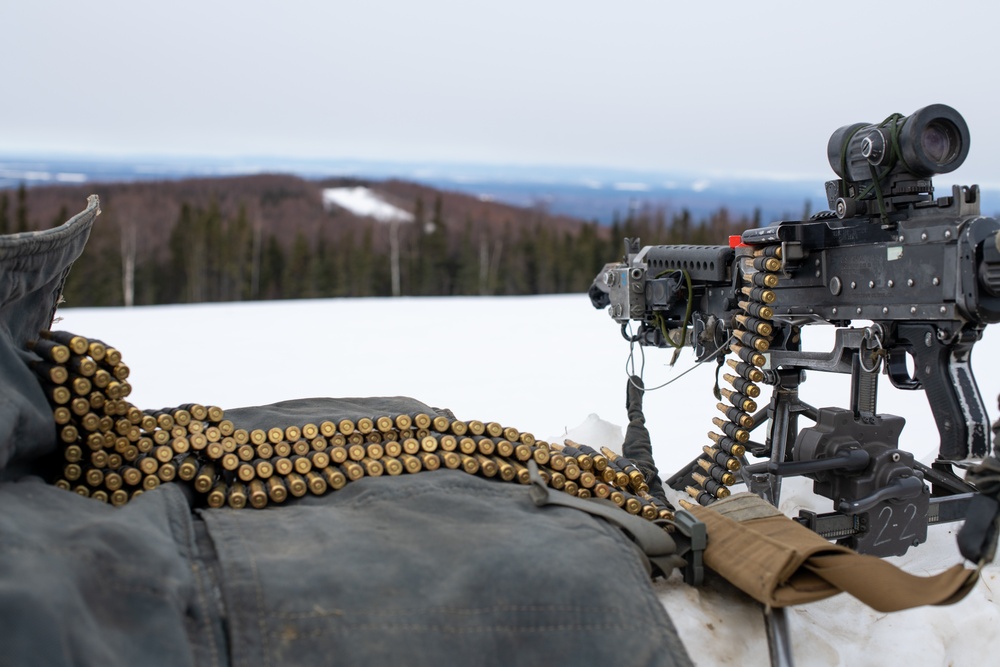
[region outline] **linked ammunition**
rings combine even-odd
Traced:
[[[702,474],[692,471],[691,476],[702,488],[717,498],[724,498],[730,496],[730,490],[724,485]]]
[[[69,378],[69,374],[65,366],[59,365],[44,361],[35,361],[31,363],[31,367],[39,377],[48,383],[58,385],[64,384]]]
[[[422,464],[419,458],[410,453],[401,453],[398,458],[403,464],[408,473],[413,474],[420,472],[422,469]]]
[[[598,483],[594,485],[592,491],[594,496],[601,499],[605,499],[609,498],[612,490],[611,487],[604,483]]]
[[[186,427],[191,423],[192,419],[190,412],[183,409],[175,409],[172,414],[175,424]]]
[[[58,364],[64,364],[69,360],[71,352],[68,347],[53,340],[40,339],[33,342],[29,343],[29,348],[39,356],[48,361],[54,362]]]
[[[387,456],[382,459],[382,463],[387,474],[391,476],[395,476],[399,475],[403,472],[404,468],[403,464],[396,458]]]
[[[592,497],[591,489],[581,487],[577,491],[576,495],[580,498],[588,498]]]
[[[110,503],[116,507],[123,507],[129,501],[128,493],[122,489],[116,489],[110,495]]]
[[[288,493],[295,497],[302,497],[309,491],[308,486],[304,477],[298,473],[292,472],[284,478]],[[279,479],[276,476],[274,479]]]
[[[729,437],[744,445],[749,439],[749,431],[741,428],[735,424],[717,417],[712,417],[713,424],[720,428]]]
[[[309,441],[310,448],[314,451],[325,451],[328,443],[326,439],[320,436],[318,436]]]
[[[380,444],[382,441],[382,434],[379,432],[370,432],[364,435],[365,441],[366,443],[375,444]]]
[[[210,426],[204,430],[204,435],[207,440],[211,442],[218,442],[222,440],[222,435],[221,431],[218,427],[213,425],[214,426]]]
[[[749,429],[754,426],[754,422],[752,416],[742,411],[738,408],[733,406],[729,406],[723,403],[718,403],[716,407],[725,414],[728,419],[733,423],[737,424],[745,429]]]
[[[733,331],[733,336],[745,345],[756,350],[758,352],[764,352],[768,350],[770,344],[767,338],[741,329],[737,329]]]
[[[394,441],[390,441],[385,443],[384,444],[384,451],[385,455],[389,457],[398,458],[403,451],[401,443]]]
[[[728,486],[734,485],[737,481],[736,477],[725,468],[719,465],[712,460],[708,460],[699,458],[697,461],[698,466],[704,470],[714,479],[719,482]]]
[[[503,436],[503,426],[496,422],[490,422],[485,425],[486,434],[493,438],[499,438]]]
[[[738,442],[727,436],[710,431],[707,436],[715,443],[718,448],[734,457],[739,457],[745,455],[745,447]]]
[[[690,486],[685,487],[685,491],[701,505],[706,506],[715,501],[715,498],[705,490]]]
[[[541,446],[537,444],[533,446],[529,446],[531,453],[531,457],[538,465],[547,465],[551,459],[551,451],[548,446],[543,444]]]
[[[266,480],[266,485],[268,496],[271,500],[277,503],[285,502],[288,494],[288,491],[282,478],[278,477],[271,477]]]
[[[323,468],[330,465],[330,459],[326,451],[312,451],[307,456],[313,468]]]
[[[346,461],[338,467],[340,470],[348,480],[355,481],[363,477],[365,473],[365,469],[359,464],[353,461]],[[330,468],[325,469],[330,471]]]
[[[298,427],[293,425],[286,428],[284,432],[284,437],[282,438],[290,442],[295,442],[301,438],[301,429]]]
[[[476,420],[472,420],[467,423],[468,431],[474,435],[481,435],[485,432],[486,428],[484,423],[480,421]]]
[[[460,437],[470,433],[469,425],[464,422],[455,420],[451,422],[448,427],[448,430],[453,434]],[[436,430],[442,431],[445,429],[437,429]],[[437,420],[435,420],[435,425],[437,424]],[[477,435],[474,432],[473,435]]]
[[[367,446],[366,449],[367,456],[372,459],[381,459],[383,456],[385,451],[382,445],[377,443],[372,443]]]
[[[319,426],[320,433],[325,437],[329,439],[333,437],[337,433],[337,429],[336,425],[332,422],[327,420],[322,422]]]
[[[227,498],[229,506],[234,509],[241,509],[246,506],[248,499],[248,494],[246,486],[242,482],[234,481],[229,485]]]
[[[719,449],[707,445],[702,447],[704,452],[710,459],[728,470],[734,472],[740,469],[741,465],[738,459],[733,457]]]
[[[396,428],[400,430],[406,430],[412,428],[413,422],[409,415],[405,415],[401,414],[396,417],[395,422]]]
[[[221,443],[209,443],[203,450],[208,458],[215,460],[221,459],[226,453]],[[237,458],[241,460],[248,460],[241,457],[237,454]],[[191,448],[195,451],[202,451],[195,448]]]
[[[347,449],[348,457],[353,461],[357,462],[365,458],[367,453],[365,447],[360,444],[352,444]]]
[[[741,292],[749,297],[751,301],[767,304],[773,304],[776,299],[776,295],[774,291],[769,288],[744,286],[741,290]]]
[[[340,469],[333,467],[329,467],[320,470],[319,473],[324,479],[331,489],[338,490],[344,487],[347,482],[347,477]]]
[[[64,425],[68,423],[72,417],[71,411],[67,408],[63,406],[59,406],[54,408],[53,412],[54,420],[57,425]]]
[[[732,385],[736,391],[740,392],[751,398],[757,398],[760,394],[760,388],[751,381],[741,377],[726,373],[723,378]]]
[[[422,464],[423,468],[429,471],[437,470],[440,466],[441,462],[439,458],[433,452],[422,451],[417,454]]]
[[[455,451],[449,451],[439,450],[437,454],[444,466],[449,469],[458,469],[461,465],[461,458]]]
[[[752,263],[753,268],[759,271],[777,272],[781,269],[780,254],[780,246],[769,246],[763,250],[756,250],[755,254],[759,252],[770,252],[774,254],[767,256],[754,256]]]
[[[253,468],[256,475],[262,479],[268,479],[273,475],[274,469],[273,465],[269,460],[263,459],[258,459],[253,462]]]
[[[375,425],[378,430],[382,432],[386,432],[390,431],[394,428],[394,424],[392,418],[387,416],[380,416],[375,421]]]
[[[612,490],[608,498],[619,507],[624,507],[625,503],[625,494],[621,491],[617,489],[612,489]]]
[[[751,316],[738,314],[735,317],[736,322],[743,326],[747,330],[752,332],[760,336],[769,337],[773,332],[773,327],[768,321]]]
[[[474,457],[479,464],[480,470],[485,477],[491,478],[495,476],[499,471],[497,463],[493,459],[486,455],[480,453],[475,455]]]
[[[571,495],[577,495],[580,489],[579,485],[575,482],[571,480],[567,480],[564,485],[562,490],[567,493]]]
[[[458,446],[458,440],[453,435],[445,434],[438,437],[439,447],[442,450],[451,452],[456,450]]]
[[[210,463],[205,463],[199,470],[195,476],[194,481],[194,488],[200,493],[207,493],[214,485],[216,475],[215,466]]]
[[[730,347],[731,351],[739,356],[744,361],[758,367],[762,367],[767,362],[764,356],[751,348],[745,347],[738,343],[733,343]]]
[[[496,451],[496,443],[488,437],[481,437],[477,439],[477,447],[479,452],[486,456],[492,456]]]
[[[517,472],[513,465],[505,459],[498,456],[493,456],[492,458],[497,467],[497,471],[500,477],[505,481],[511,481],[516,477]]]
[[[749,397],[742,393],[724,388],[720,388],[720,393],[736,407],[745,412],[753,412],[757,410],[757,404]]]
[[[353,445],[363,445],[365,442],[365,436],[355,431],[350,434],[346,436],[347,443]]]
[[[267,441],[273,444],[280,442],[284,439],[284,430],[280,428],[275,427],[268,430],[267,433]]]
[[[216,483],[209,493],[206,500],[207,503],[210,508],[220,508],[224,506],[226,502],[228,488],[226,482],[221,482]]]
[[[160,478],[156,475],[148,475],[143,478],[142,484],[142,488],[147,491],[150,491],[156,488],[160,485]]]
[[[309,492],[313,493],[314,495],[321,496],[327,492],[328,488],[328,484],[323,475],[314,470],[306,474],[306,482]]]
[[[193,480],[199,469],[198,459],[194,456],[187,456],[180,463],[177,474],[180,479],[184,481],[188,481]]]
[[[273,445],[273,455],[281,457],[289,457],[292,453],[292,448],[291,444],[286,441],[282,441]]]
[[[90,459],[91,465],[98,468],[105,468],[108,464],[108,456],[106,452],[102,450],[91,452]],[[67,461],[69,460],[67,456]]]
[[[275,446],[268,442],[269,443],[263,443],[255,447],[255,451],[257,458],[271,458],[274,453],[274,448]]]
[[[121,475],[124,482],[130,486],[136,486],[141,483],[143,474],[141,470],[130,466],[126,466],[121,469]]]
[[[280,457],[273,459],[274,470],[276,474],[283,475],[287,475],[295,470],[293,463],[289,458],[283,457]]]
[[[264,482],[258,479],[254,479],[247,484],[249,500],[251,506],[257,509],[262,509],[267,506],[268,500],[268,494]]]
[[[505,439],[501,438],[495,441],[496,449],[496,454],[502,457],[507,458],[511,457],[514,451],[514,447],[512,443]]]
[[[139,459],[137,463],[138,468],[146,475],[154,475],[159,466],[159,462],[155,457],[147,455]]]
[[[740,376],[752,382],[762,382],[764,379],[764,374],[760,369],[752,365],[742,361],[738,361],[734,359],[728,359],[727,364]]]
[[[348,460],[349,456],[347,449],[342,446],[333,446],[326,450],[332,464],[337,465],[341,464]]]
[[[475,457],[462,453],[459,454],[462,468],[467,474],[475,474],[479,472],[480,464]]]
[[[299,473],[300,475],[304,475],[313,469],[312,462],[308,457],[299,455],[294,455],[291,459],[295,472]]]
[[[776,288],[779,282],[778,276],[774,272],[757,271],[755,273],[743,273],[744,281],[756,287],[769,288]]]

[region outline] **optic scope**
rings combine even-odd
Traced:
[[[828,158],[831,166],[838,176],[851,183],[857,183],[894,176],[928,179],[936,175],[953,171],[961,165],[968,155],[970,140],[968,127],[964,119],[955,109],[943,104],[935,104],[920,109],[907,117],[897,115],[891,116],[879,125],[858,123],[842,127],[833,133],[828,144]]]

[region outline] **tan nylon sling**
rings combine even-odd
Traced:
[[[956,565],[937,575],[925,577],[912,575],[877,557],[859,554],[845,547],[836,545],[779,512],[776,508],[752,493],[741,493],[712,504],[711,508],[695,507],[691,512],[707,526],[708,542],[704,555],[705,565],[761,603],[775,608],[816,601],[845,591],[878,611],[889,612],[930,604],[943,605],[959,601],[971,590],[978,578],[978,570]]]

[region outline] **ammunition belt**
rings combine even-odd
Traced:
[[[729,402],[717,402],[717,408],[726,418],[713,417],[713,424],[720,430],[707,433],[713,444],[705,445],[690,474],[696,485],[686,486],[686,491],[699,505],[708,505],[731,494],[729,487],[738,482],[734,473],[741,468],[750,432],[754,425],[753,413],[757,410],[756,398],[760,396],[759,383],[765,378],[761,368],[766,361],[762,353],[768,350],[773,338],[773,328],[770,322],[773,316],[773,308],[781,265],[781,245],[773,245],[755,250],[751,256],[743,257],[738,268],[742,274],[744,284],[740,292],[739,306],[742,312],[734,317],[730,351],[734,356],[725,362],[735,372],[722,375],[733,389],[720,389],[721,396]],[[682,501],[683,506],[691,506],[690,502]]]
[[[463,421],[420,413],[323,422],[278,428],[248,430],[237,427],[219,407],[190,404],[159,410],[141,410],[125,399],[131,394],[128,369],[118,351],[97,340],[61,331],[46,331],[29,346],[41,359],[32,364],[53,410],[64,460],[54,482],[60,487],[119,507],[163,483],[185,483],[210,507],[259,508],[309,494],[322,495],[363,477],[390,476],[447,468],[510,482],[531,483],[527,462],[534,461],[547,486],[578,497],[606,498],[627,512],[654,521],[673,518],[672,507],[649,494],[644,476],[631,461],[604,447],[600,451],[569,441],[563,445],[546,443],[525,432],[493,422]]]

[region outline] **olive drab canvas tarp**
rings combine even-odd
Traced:
[[[557,506],[536,507],[526,486],[499,483],[450,470],[359,480],[338,491],[260,510],[195,507],[181,485],[167,483],[118,508],[55,487],[42,480],[57,445],[51,410],[27,364],[26,343],[49,325],[69,266],[82,251],[99,209],[94,197],[86,210],[56,230],[0,237],[0,643],[0,662],[15,664],[183,665],[406,664],[584,664],[687,665],[689,660],[666,613],[650,587],[643,557],[618,529],[581,511]],[[435,411],[415,399],[399,398],[316,399],[226,411],[233,422],[282,427],[304,421]]]

